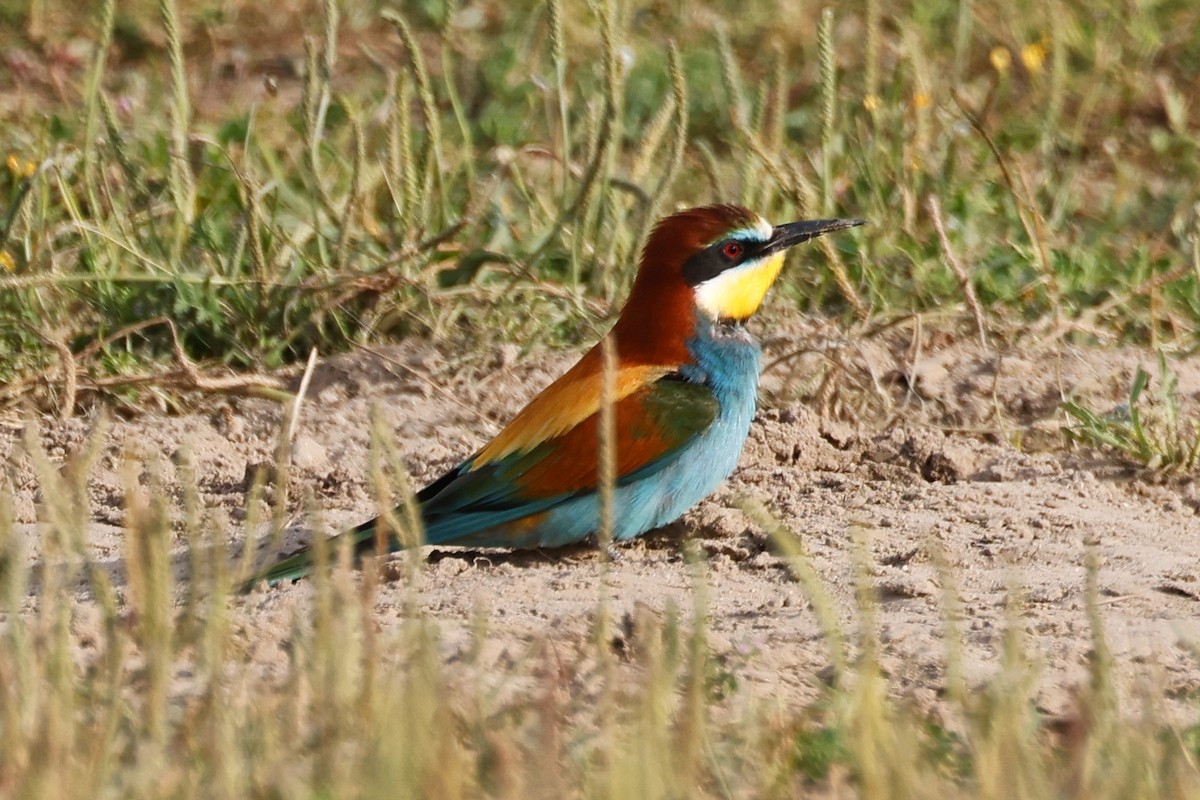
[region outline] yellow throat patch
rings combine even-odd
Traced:
[[[724,272],[696,287],[696,298],[698,306],[714,319],[731,320],[745,320],[757,311],[782,268],[786,253],[778,252],[756,261],[751,261]]]

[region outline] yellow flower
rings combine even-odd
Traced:
[[[997,72],[1003,74],[1007,72],[1011,65],[1012,59],[1010,51],[1006,48],[1002,46],[996,46],[991,51],[989,57],[992,65]]]
[[[8,170],[14,177],[23,178],[28,178],[33,176],[37,170],[37,164],[31,161],[23,161],[15,154],[9,154],[6,160],[6,165]]]
[[[924,109],[930,107],[932,100],[930,93],[926,91],[917,91],[913,96],[913,105],[918,109]]]
[[[15,261],[9,253],[5,251],[0,251],[0,270],[7,272],[12,272],[15,268]]]
[[[1021,54],[1021,61],[1029,72],[1035,74],[1040,72],[1043,66],[1045,60],[1046,54],[1044,46],[1039,41],[1025,45],[1022,49]]]
[[[874,112],[879,108],[880,102],[880,98],[874,94],[867,94],[863,101],[863,105],[866,110],[870,112]]]

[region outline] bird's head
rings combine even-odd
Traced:
[[[823,234],[864,224],[863,220],[828,219],[772,225],[750,210],[737,205],[714,205],[685,210],[660,220],[648,238],[622,319],[661,331],[669,325],[685,336],[690,335],[697,315],[719,322],[741,322],[755,314],[781,270],[787,249]]]

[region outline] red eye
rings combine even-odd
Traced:
[[[731,241],[726,243],[721,250],[722,254],[728,259],[732,260],[741,256],[744,250],[744,249],[741,243]]]

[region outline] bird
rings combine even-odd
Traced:
[[[821,235],[865,224],[862,219],[822,219],[773,225],[741,205],[721,204],[686,209],[660,219],[646,240],[628,298],[606,338],[615,355],[615,367],[605,367],[605,342],[600,340],[575,365],[540,392],[487,444],[415,494],[424,544],[483,548],[542,549],[576,544],[607,533],[619,543],[674,521],[718,488],[735,469],[756,411],[761,347],[744,325],[759,309],[783,267],[786,250]],[[243,587],[278,584],[307,576],[315,566],[312,545],[254,575]],[[602,530],[602,415],[607,379],[611,406],[611,516],[607,532]],[[376,551],[376,536],[391,528],[381,515],[337,536],[330,548],[347,538],[356,559]],[[388,551],[406,547],[394,532],[386,535]]]

